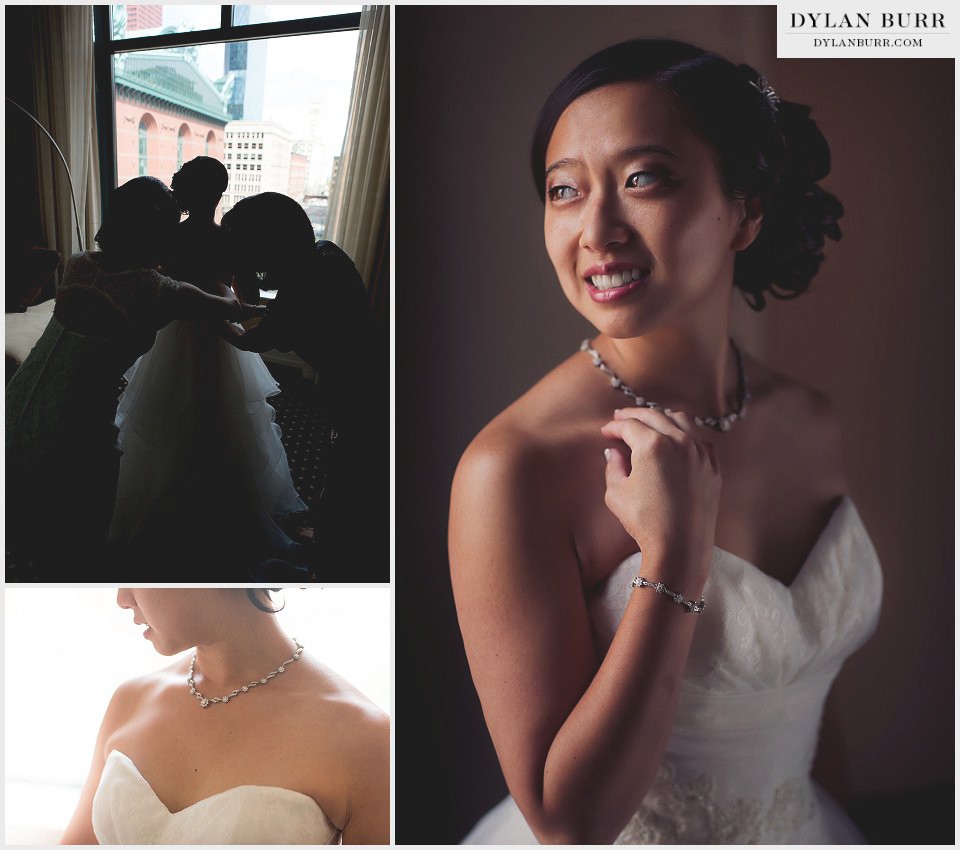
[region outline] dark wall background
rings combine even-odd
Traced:
[[[755,355],[828,393],[843,416],[852,493],[880,554],[887,586],[878,634],[847,664],[838,684],[852,791],[862,801],[884,801],[882,810],[860,807],[874,822],[907,798],[914,842],[934,799],[943,813],[925,827],[952,829],[954,661],[953,498],[953,60],[776,59],[775,7],[665,7],[396,8],[397,293],[396,406],[397,840],[421,843],[455,842],[506,792],[466,668],[448,578],[445,534],[449,486],[460,452],[487,421],[569,353],[590,330],[565,302],[543,249],[542,210],[528,171],[528,146],[536,114],[549,91],[578,61],[604,46],[635,36],[678,37],[761,69],[784,98],[810,104],[833,149],[834,170],[824,184],[845,203],[844,240],[832,246],[812,292],[795,302],[774,304],[758,316],[736,303],[734,334]]]

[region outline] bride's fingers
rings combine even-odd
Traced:
[[[682,436],[682,430],[670,416],[657,409],[642,407],[619,409],[614,412],[613,424],[634,421],[641,422],[646,426],[666,436],[676,438]]]
[[[622,450],[616,447],[604,448],[604,456],[606,460],[605,477],[606,475],[606,484],[608,488],[613,484],[628,477],[630,472],[630,462]]]
[[[713,447],[706,438],[705,429],[696,426],[692,418],[684,412],[672,411],[669,416],[677,425],[682,430],[692,438],[697,446],[698,454],[702,457],[709,457],[715,468],[715,463],[708,450]]]
[[[664,417],[681,431],[692,438],[700,455],[705,457],[705,447],[709,442],[703,428],[696,426],[692,418],[687,414],[681,411],[652,411]],[[615,420],[637,419],[639,421],[646,421],[647,417],[639,412],[652,410],[647,408],[625,408],[614,411]],[[680,436],[674,432],[669,435],[676,437]]]
[[[609,439],[621,441],[629,450],[631,467],[635,467],[642,458],[650,452],[657,441],[663,441],[667,436],[667,442],[676,444],[678,440],[689,440],[680,429],[672,426],[673,434],[666,435],[662,432],[634,418],[628,418],[623,420],[607,422],[601,429],[601,433]]]

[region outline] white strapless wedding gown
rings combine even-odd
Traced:
[[[271,518],[307,509],[294,487],[275,412],[265,399],[281,391],[258,354],[238,350],[219,337],[213,322],[177,320],[158,332],[155,345],[125,373],[128,384],[120,400],[116,420],[122,454],[116,503],[110,530],[112,546],[146,548],[214,533],[242,547],[280,554],[292,544],[289,538]]]
[[[810,777],[825,697],[844,660],[871,635],[878,619],[883,583],[876,553],[851,499],[842,499],[792,584],[786,587],[745,560],[715,547],[712,570],[703,594],[708,603],[698,621],[683,681],[673,731],[653,785],[615,844],[834,844],[867,843],[845,813]],[[641,567],[639,552],[618,566],[591,605],[590,612],[599,645],[608,648],[632,591],[630,583]],[[494,844],[536,844],[536,840],[512,798],[508,798],[481,819],[463,843]]]
[[[115,749],[107,758],[93,804],[93,827],[99,844],[266,844],[340,844],[340,833],[316,802],[309,796],[289,789],[269,786],[239,786],[204,799],[178,812],[169,811],[131,760]]]

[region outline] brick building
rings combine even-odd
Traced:
[[[127,54],[115,74],[118,186],[135,176],[148,175],[157,177],[169,185],[172,176],[182,163],[202,154],[223,160],[225,127],[229,119],[217,89],[180,50]]]
[[[299,203],[303,203],[305,197],[309,162],[307,155],[295,147],[291,154],[289,180],[287,194]]]

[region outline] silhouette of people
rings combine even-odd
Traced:
[[[238,319],[258,313],[258,309],[243,306],[232,296],[212,295],[197,287],[167,277],[157,270],[181,214],[171,192],[160,180],[138,176],[111,193],[108,215],[96,236],[100,249],[71,256],[57,290],[53,316],[39,341],[6,387],[7,550],[23,576],[45,580],[98,580],[99,563],[114,503],[120,457],[114,420],[121,377],[134,361],[153,345],[158,330],[174,319]]]
[[[329,412],[337,436],[330,451],[326,486],[321,498],[311,506],[315,545],[320,551],[320,576],[355,577],[383,575],[388,555],[389,422],[388,353],[386,336],[377,333],[366,289],[353,261],[332,241],[315,241],[312,226],[304,210],[293,199],[277,193],[264,193],[239,201],[222,219],[223,228],[229,233],[238,268],[237,279],[253,280],[256,273],[263,276],[263,288],[278,290],[267,315],[251,330],[221,323],[221,329],[231,343],[244,351],[291,350],[316,371],[319,399]]]
[[[280,391],[259,355],[234,349],[221,338],[217,322],[174,322],[159,334],[155,346],[127,373],[128,385],[119,404],[120,445],[123,451],[116,505],[109,540],[121,560],[147,579],[170,577],[173,568],[181,579],[249,580],[252,568],[269,557],[298,558],[298,549],[273,518],[307,509],[295,490],[273,409],[265,400]],[[184,164],[172,180],[175,197],[189,217],[176,227],[166,262],[168,272],[213,293],[230,293],[231,271],[225,236],[213,218],[229,177],[224,165],[211,157],[198,157]]]

